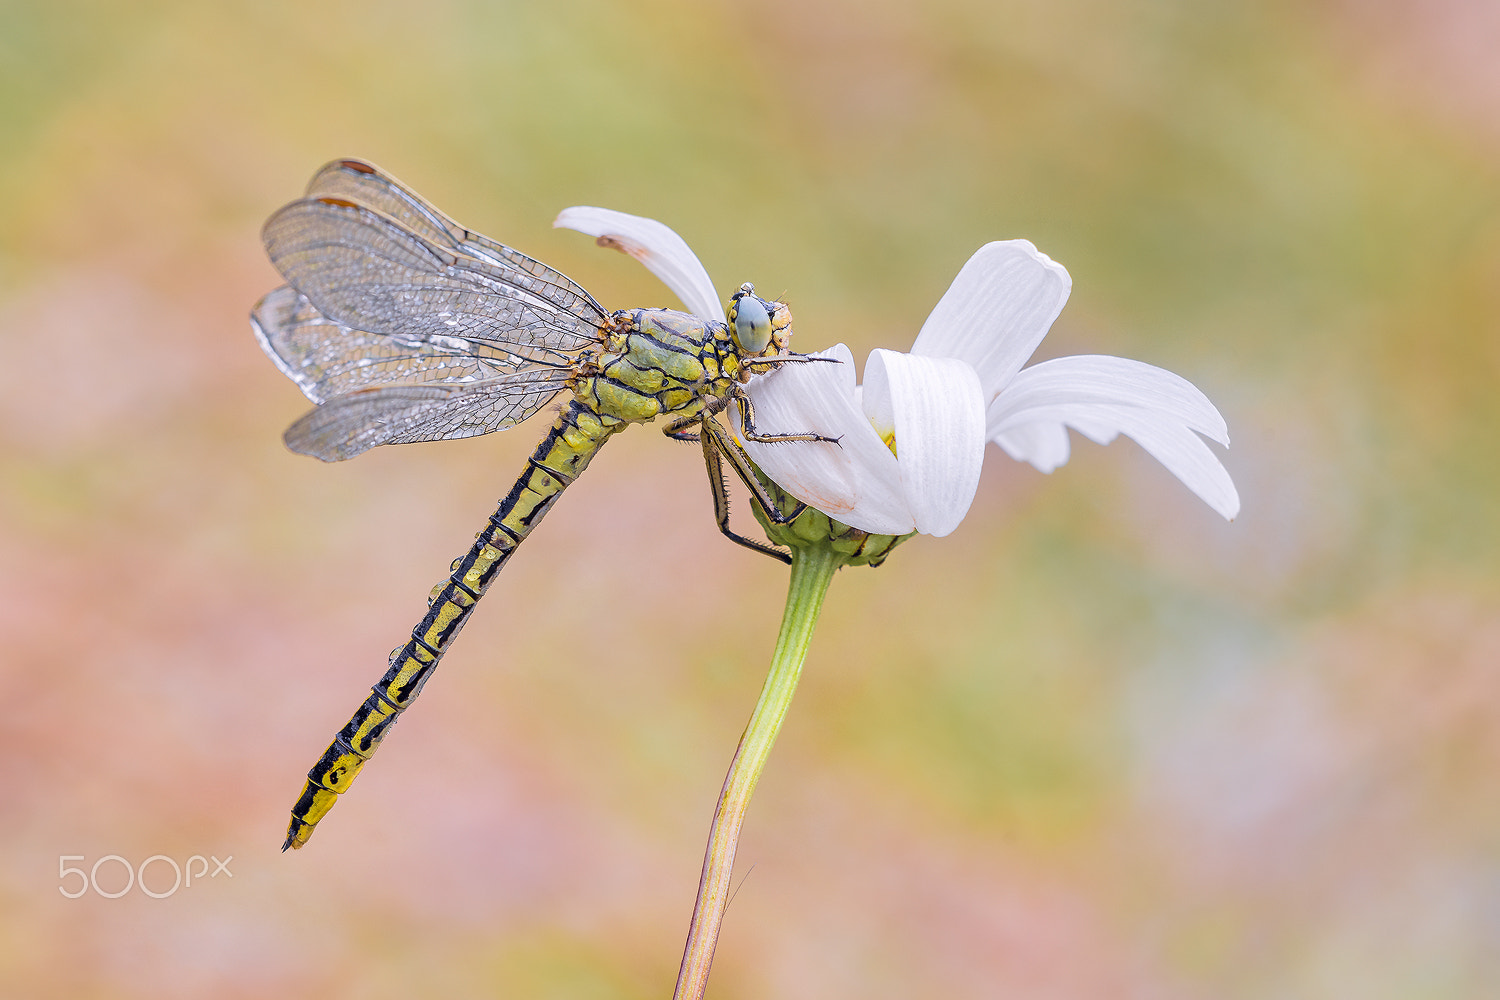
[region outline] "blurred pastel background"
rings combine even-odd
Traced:
[[[722,289],[749,280],[792,303],[802,350],[904,348],[968,254],[990,239],[1024,236],[1066,265],[1075,293],[1039,356],[1111,352],[1181,372],[1213,398],[1228,419],[1234,446],[1222,454],[1245,500],[1235,523],[1222,523],[1135,445],[1076,442],[1071,463],[1049,477],[991,452],[974,510],[957,533],[905,546],[883,569],[844,571],[832,590],[797,702],[752,809],[710,995],[722,998],[1479,998],[1500,995],[1500,12],[1487,1],[0,3],[0,990],[7,998],[636,998],[670,995],[716,792],[771,652],[785,569],[725,543],[715,531],[699,458],[649,428],[610,445],[491,590],[421,702],[305,851],[277,852],[302,776],[404,636],[540,436],[542,424],[459,443],[380,449],[347,465],[294,457],[279,442],[306,402],[260,353],[245,318],[278,279],[259,247],[262,220],[328,159],[352,154],[379,162],[464,223],[559,267],[611,307],[678,304],[655,278],[578,234],[551,229],[561,207],[595,203],[664,220],[692,244]],[[229,855],[232,877],[203,878],[165,897],[63,898],[62,864]],[[123,868],[98,868],[103,889],[124,885]],[[148,869],[147,886],[170,888],[164,861]]]

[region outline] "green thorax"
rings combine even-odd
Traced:
[[[646,422],[666,413],[684,419],[704,410],[714,410],[728,398],[741,373],[740,357],[726,323],[703,320],[686,313],[663,309],[631,309],[616,312],[597,359],[583,370],[573,389],[578,398],[602,416],[625,422]]]

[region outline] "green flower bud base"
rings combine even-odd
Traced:
[[[880,566],[895,547],[913,536],[915,532],[899,535],[873,534],[847,525],[814,508],[804,505],[786,493],[757,468],[752,466],[765,491],[783,516],[790,517],[801,508],[801,512],[784,524],[774,523],[756,503],[751,505],[769,540],[795,550],[813,546],[830,548],[841,560],[843,566]]]

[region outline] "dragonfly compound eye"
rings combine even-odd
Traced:
[[[753,355],[760,355],[770,343],[772,333],[771,316],[764,302],[745,288],[735,298],[730,310],[735,340],[743,352]]]

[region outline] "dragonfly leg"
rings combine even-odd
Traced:
[[[796,519],[808,508],[806,503],[798,501],[789,514],[782,512],[759,478],[751,460],[740,445],[734,441],[717,421],[705,420],[704,424],[716,452],[729,460],[730,464],[763,514],[775,524],[784,525]]]
[[[696,429],[700,424],[703,418],[701,410],[689,416],[674,418],[662,431],[665,436],[675,440],[696,443],[700,441],[700,432]]]
[[[741,417],[741,425],[746,439],[759,443],[806,442],[826,442],[838,444],[840,438],[811,433],[762,434],[756,430],[753,403],[747,392],[741,391],[734,395],[733,400],[738,407]]]
[[[790,363],[819,362],[842,363],[838,358],[823,357],[792,353],[762,357],[749,357],[741,360],[741,366],[748,371],[755,373],[771,370],[780,365]]]
[[[702,443],[705,462],[713,498],[716,522],[722,534],[736,543],[786,563],[792,562],[790,555],[778,547],[739,534],[730,527],[729,498],[721,460],[721,451],[731,455],[731,463],[750,491],[757,505],[779,524],[788,520],[770,501],[762,485],[741,466],[733,452],[725,452],[726,445],[733,448],[735,443],[725,439],[723,429],[711,416],[700,417],[703,429],[699,436]]]

